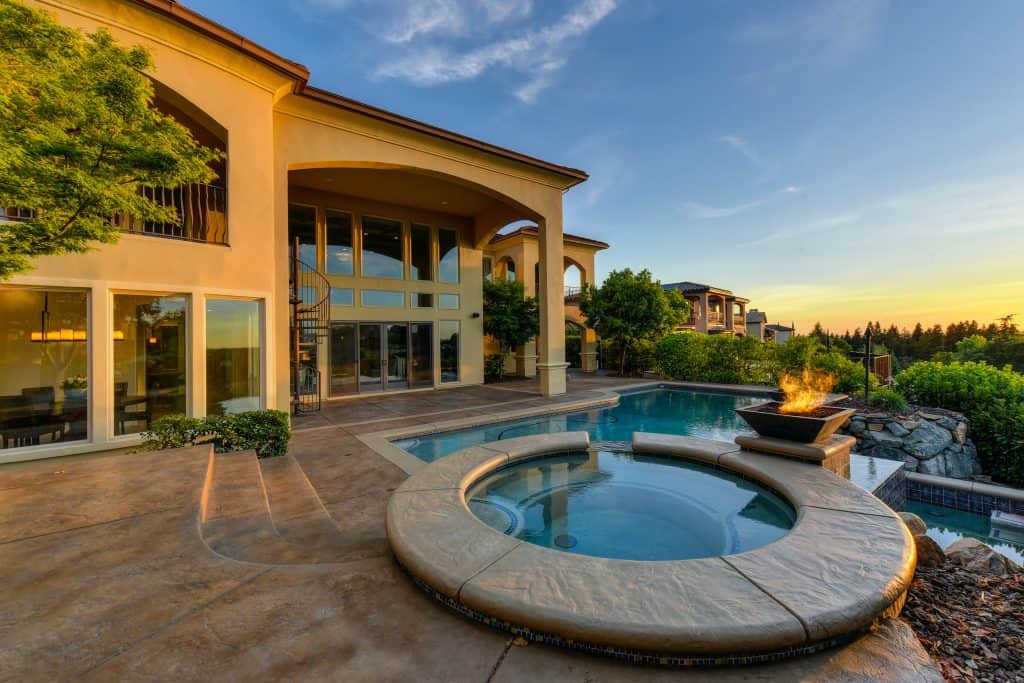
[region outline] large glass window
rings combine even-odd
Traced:
[[[312,206],[307,206],[290,203],[288,208],[289,214],[289,256],[291,257],[296,237],[299,242],[299,260],[311,267],[318,267],[317,255],[316,224],[316,208]]]
[[[482,262],[482,267],[483,279],[488,281],[492,280],[493,274],[493,270],[492,259],[489,257],[483,257]]]
[[[382,218],[362,217],[362,275],[368,277],[376,277],[402,279],[404,272],[401,222]]]
[[[459,382],[459,339],[460,323],[456,321],[444,321],[439,321],[440,361],[441,383]]]
[[[186,329],[186,297],[182,295],[115,295],[113,324],[114,346],[114,430],[117,435],[145,431],[154,420],[166,415],[186,413],[186,372],[188,353],[188,339]]]
[[[410,293],[410,305],[414,308],[433,308],[433,294],[429,293]]]
[[[354,257],[352,219],[351,215],[347,213],[328,209],[325,216],[326,224],[325,265],[327,273],[342,275],[352,275],[354,271]]]
[[[355,393],[358,389],[357,363],[358,359],[358,343],[357,328],[355,323],[340,322],[331,324],[330,349],[330,395],[334,396]]]
[[[439,294],[438,299],[438,309],[445,309],[449,310],[458,309],[460,305],[460,298],[458,294]]]
[[[431,250],[430,227],[425,225],[412,224],[411,231],[410,280],[432,280],[431,265]]]
[[[333,306],[354,306],[354,289],[350,288],[339,288],[331,287],[330,304]]]
[[[428,323],[410,323],[410,330],[410,385],[416,387],[433,385],[433,362],[432,325]]]
[[[39,289],[4,287],[0,289],[0,449],[82,440],[87,438],[89,393],[95,394],[88,375],[87,302],[88,292],[81,290]]]
[[[213,415],[258,410],[261,406],[261,384],[260,380],[261,356],[261,306],[259,301],[209,299],[206,303],[206,371],[207,415]]]
[[[438,280],[442,282],[459,283],[459,261],[458,232],[452,229],[440,228],[438,232],[439,263],[438,268]]]
[[[361,302],[364,307],[387,307],[404,308],[404,293],[400,291],[376,290],[361,290]]]

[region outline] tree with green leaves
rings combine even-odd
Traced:
[[[208,182],[215,174],[208,165],[222,154],[197,144],[188,129],[153,107],[154,86],[144,72],[154,67],[150,56],[142,47],[121,48],[105,29],[88,34],[60,25],[46,13],[29,8],[13,0],[0,0],[0,157],[0,207],[19,207],[33,212],[28,220],[0,222],[0,280],[29,269],[31,257],[87,251],[97,243],[116,243],[120,232],[112,223],[113,216],[128,215],[140,220],[179,224],[180,219],[174,207],[162,206],[139,193],[141,187],[175,187],[184,183]]]
[[[535,298],[526,296],[523,282],[497,278],[492,280],[485,280],[483,284],[483,332],[498,342],[500,351],[499,358],[495,361],[496,373],[499,377],[503,377],[504,359],[509,352],[533,339],[539,332],[540,326],[538,302]]]
[[[629,268],[611,272],[600,287],[584,285],[580,297],[580,310],[587,319],[587,325],[596,330],[602,339],[617,343],[621,349],[619,361],[620,375],[625,374],[627,354],[642,342],[653,342],[676,327],[690,316],[690,305],[680,293],[675,291],[666,292],[647,269],[635,273]]]

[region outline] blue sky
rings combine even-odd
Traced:
[[[1010,0],[979,3],[858,0],[839,2],[678,2],[674,0],[299,0],[253,3],[246,0],[190,0],[187,5],[311,69],[313,85],[591,173],[591,180],[565,195],[566,229],[612,243],[599,257],[599,277],[616,267],[650,268],[662,281],[693,280],[733,289],[776,320],[805,328],[817,320],[838,329],[876,319],[903,324],[975,318],[984,323],[1006,313],[1024,314],[1024,5]]]

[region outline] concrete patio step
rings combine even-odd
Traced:
[[[200,529],[203,540],[212,551],[238,561],[266,564],[311,564],[323,561],[318,553],[308,551],[288,542],[280,536],[274,526],[258,459],[254,451],[218,454],[213,458],[204,488],[200,514]]]

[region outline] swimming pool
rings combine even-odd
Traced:
[[[592,441],[630,441],[635,431],[694,436],[730,442],[739,433],[752,433],[734,409],[765,401],[763,396],[720,394],[661,387],[654,389],[621,394],[619,405],[612,407],[585,411],[541,416],[394,441],[395,445],[423,461],[430,462],[467,447],[514,437],[569,431],[587,431]]]
[[[479,519],[504,534],[540,546],[584,555],[642,561],[679,560],[735,554],[770,543],[787,533],[796,520],[793,508],[775,493],[761,485],[725,471],[677,458],[617,452],[591,451],[531,460],[496,470],[470,488],[465,495],[469,507]]]
[[[928,527],[927,534],[943,548],[964,537],[976,538],[1019,564],[1024,564],[1024,538],[1020,542],[1003,538],[1003,533],[998,529],[992,529],[989,517],[981,514],[967,512],[931,504],[908,500],[904,509],[921,517]]]

